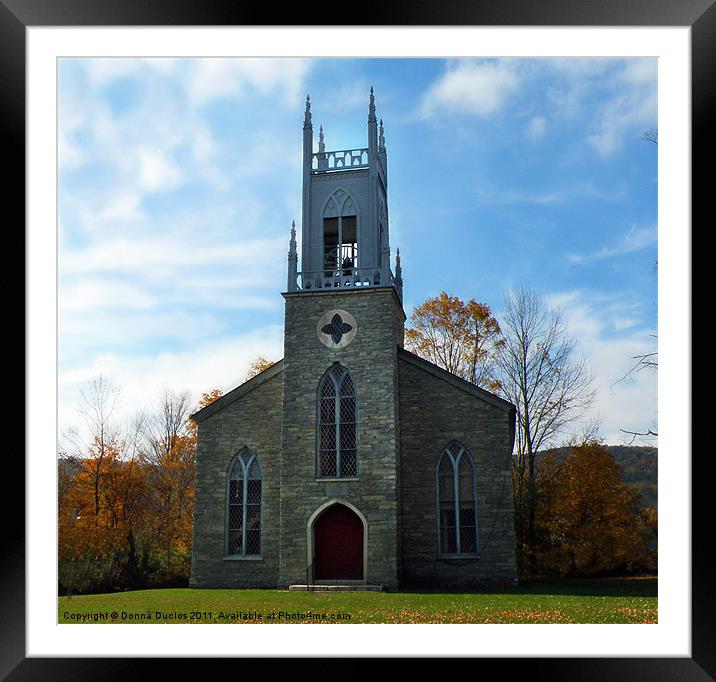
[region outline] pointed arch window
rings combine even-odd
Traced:
[[[357,226],[357,207],[352,198],[343,189],[337,189],[329,199],[324,208],[323,217],[324,261],[324,270],[329,271],[344,269],[346,274],[350,273],[351,269],[358,267]]]
[[[251,452],[245,451],[236,455],[229,470],[227,490],[227,516],[226,551],[228,556],[260,556],[261,548],[262,505],[262,470],[257,457]]]
[[[468,451],[460,444],[454,441],[446,447],[438,461],[437,472],[437,490],[439,555],[474,555],[478,553],[477,513],[476,494],[476,474],[474,462]]]
[[[319,478],[339,478],[356,476],[358,472],[357,461],[357,397],[354,383],[349,371],[337,362],[324,375],[319,385],[318,394],[318,452],[317,473]]]

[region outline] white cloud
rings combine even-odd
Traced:
[[[571,119],[578,125],[585,125],[584,136],[587,143],[601,156],[608,156],[616,152],[631,135],[636,140],[642,132],[657,125],[657,59],[556,59],[534,60],[497,59],[487,60],[456,60],[449,62],[446,70],[423,94],[418,111],[420,118],[431,118],[446,112],[488,116],[504,109],[525,91],[538,87],[543,89],[550,107],[548,114],[537,114],[528,108],[519,114],[528,117],[524,133],[528,139],[537,140],[546,135],[547,121]]]
[[[121,281],[113,281],[106,278],[95,278],[86,278],[82,282],[75,281],[59,288],[58,297],[61,311],[60,318],[66,313],[85,313],[99,309],[147,309],[156,306],[156,298],[137,285]]]
[[[534,141],[541,139],[544,135],[546,131],[546,119],[542,116],[533,117],[528,124],[526,132],[529,138]]]
[[[551,78],[546,91],[556,116],[574,119],[585,116],[588,126],[585,137],[588,144],[601,156],[606,157],[616,152],[630,137],[636,140],[644,130],[657,127],[657,60],[653,58],[629,59],[603,59],[549,59],[544,62],[548,70],[557,75],[557,79]]]
[[[626,138],[631,135],[636,139],[646,129],[655,127],[657,122],[657,59],[652,59],[627,60],[623,68],[619,70],[612,80],[613,94],[606,100],[593,124],[593,131],[588,137],[588,141],[600,155],[607,156],[617,151]]]
[[[550,58],[543,61],[551,69],[557,72],[579,79],[589,78],[602,76],[608,70],[615,60],[614,58],[586,58],[565,57],[561,58]]]
[[[141,58],[96,57],[84,60],[86,72],[91,86],[95,87],[105,85],[114,80],[139,76],[153,70],[166,75],[172,72],[176,66],[177,60],[173,58]]]
[[[544,190],[500,189],[490,185],[486,182],[482,182],[476,190],[482,203],[501,204],[523,204],[546,205],[558,204],[585,197],[593,198],[608,201],[614,201],[623,197],[624,193],[623,188],[613,191],[607,191],[601,190],[590,184],[567,187],[557,190]]]
[[[657,415],[657,372],[648,369],[637,373],[628,380],[619,381],[636,363],[635,356],[656,351],[655,331],[645,326],[639,314],[643,307],[627,293],[608,295],[579,290],[554,294],[548,298],[549,303],[559,309],[569,333],[577,340],[579,353],[586,358],[595,378],[596,396],[591,416],[598,416],[601,426],[601,434],[609,443],[618,444],[630,440],[621,430],[642,431],[654,427]],[[629,322],[625,328],[623,321],[628,318]]]
[[[657,226],[640,227],[634,224],[627,233],[615,244],[611,246],[605,246],[597,251],[587,254],[572,254],[568,255],[568,260],[573,263],[580,264],[612,257],[624,255],[645,249],[657,242]]]
[[[106,57],[107,58],[97,58],[85,60],[86,70],[90,83],[94,87],[104,85],[110,81],[139,74],[143,68],[143,64],[140,60],[134,59]]]
[[[548,205],[562,203],[569,196],[570,192],[560,191],[534,191],[507,189],[508,190],[499,190],[493,187],[488,187],[479,188],[480,199],[485,203],[506,204],[525,204]]]
[[[66,128],[60,130],[58,137],[58,164],[60,169],[69,170],[77,168],[83,165],[85,161],[84,155],[80,147],[73,142],[71,138],[71,132]]]
[[[626,60],[623,70],[618,74],[618,80],[622,82],[627,82],[636,85],[644,85],[651,89],[655,87],[657,83],[658,73],[658,61],[655,59],[634,59],[632,60]]]
[[[142,146],[137,151],[139,166],[139,180],[141,188],[150,192],[169,190],[174,188],[181,184],[181,174],[179,170],[169,159],[164,150]]]
[[[282,329],[273,325],[256,329],[248,333],[221,339],[205,341],[188,350],[176,352],[159,352],[130,355],[114,353],[97,353],[81,364],[65,368],[59,374],[59,422],[61,431],[79,423],[77,412],[78,393],[88,380],[101,374],[107,377],[121,389],[121,398],[116,416],[119,422],[128,422],[140,411],[154,408],[156,400],[164,389],[190,392],[194,406],[202,393],[218,387],[225,393],[242,383],[252,360],[261,354],[274,361],[282,358]]]
[[[504,106],[511,95],[517,91],[520,83],[514,63],[504,60],[476,61],[458,61],[449,66],[446,72],[435,82],[430,87],[423,97],[419,111],[423,117],[431,117],[444,111],[484,116],[494,113]]]
[[[187,92],[192,103],[199,104],[216,97],[241,97],[250,88],[264,95],[278,90],[283,96],[287,105],[294,105],[300,97],[305,96],[303,89],[303,82],[312,63],[309,59],[269,59],[247,58],[241,59],[203,58],[195,61],[192,74],[187,80]]]
[[[274,134],[258,133],[252,141],[251,146],[245,150],[236,169],[237,174],[242,177],[249,176],[255,177],[264,174],[276,172],[277,161],[281,160],[285,167],[291,168],[297,171],[300,169],[302,161],[302,151],[300,147]]]
[[[227,265],[238,272],[259,272],[263,269],[270,268],[285,245],[283,237],[272,238],[246,239],[239,242],[210,244],[202,240],[200,235],[183,235],[177,232],[130,239],[120,238],[98,242],[88,247],[75,249],[64,254],[61,260],[62,275],[86,275],[92,273],[119,273],[146,276],[152,278],[163,275],[173,277],[179,274],[178,270],[191,265],[195,272],[200,268]]]

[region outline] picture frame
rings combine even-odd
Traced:
[[[577,3],[554,2],[537,4],[522,0],[501,4],[465,1],[444,6],[422,2],[412,4],[410,16],[403,16],[401,4],[387,2],[371,12],[372,25],[452,26],[461,25],[500,26],[691,26],[692,138],[700,141],[692,147],[693,216],[705,202],[707,176],[694,172],[710,154],[713,143],[704,129],[713,118],[716,75],[716,11],[711,0],[665,3],[655,7],[645,0],[625,6],[613,0],[595,6],[583,0]],[[157,3],[37,0],[29,6],[22,0],[0,0],[0,51],[6,94],[0,112],[6,140],[5,151],[12,168],[25,169],[25,100],[26,28],[44,26],[124,26],[213,25],[256,26],[269,24],[270,10],[246,6],[233,7],[214,2],[175,1],[169,6]],[[705,563],[709,543],[692,542],[692,658],[637,658],[491,659],[502,668],[508,664],[514,672],[530,670],[532,676],[583,679],[631,679],[642,676],[656,680],[713,678],[716,673],[716,659],[711,644],[714,640],[714,591],[711,568]],[[24,525],[18,523],[7,526],[2,571],[3,592],[7,616],[2,623],[3,648],[0,671],[10,679],[81,679],[145,677],[147,662],[141,659],[109,659],[31,658],[26,657]],[[710,537],[711,510],[706,507],[704,488],[709,477],[709,458],[692,458],[692,538]],[[21,204],[26,174],[18,171],[5,181],[7,203]],[[324,25],[332,15],[319,6],[310,9],[311,24]],[[13,481],[25,480],[25,472],[18,458],[7,458]],[[184,669],[185,661],[162,661],[163,674],[178,663]],[[301,22],[297,7],[288,10],[287,18]],[[24,221],[25,207],[22,203],[18,220]]]

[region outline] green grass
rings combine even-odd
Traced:
[[[657,581],[653,578],[552,583],[534,582],[508,589],[476,592],[460,591],[451,592],[417,591],[394,593],[308,593],[271,590],[237,590],[175,589],[147,590],[95,595],[80,595],[59,598],[58,623],[71,623],[84,616],[88,622],[141,623],[337,623],[653,623],[657,622]],[[350,619],[338,620],[330,614],[348,614]],[[261,613],[263,618],[245,618],[250,613]],[[96,614],[102,614],[101,619],[95,620]]]

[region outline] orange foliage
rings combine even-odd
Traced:
[[[648,551],[644,522],[638,506],[639,495],[633,487],[623,482],[620,470],[610,452],[599,443],[593,442],[573,448],[567,458],[560,461],[554,453],[549,453],[541,460],[537,480],[537,497],[536,522],[538,540],[536,549],[541,564],[545,570],[566,575],[591,575],[643,565]]]
[[[96,437],[86,449],[86,457],[62,458],[58,461],[59,473],[58,517],[60,581],[67,589],[110,589],[153,585],[189,578],[193,519],[194,475],[197,437],[195,424],[181,415],[174,431],[166,429],[166,421],[157,430],[148,429],[131,455],[127,446],[117,442],[105,443]],[[184,414],[181,399],[174,396],[164,405],[171,408],[167,414]],[[202,396],[197,409],[206,406],[221,396],[221,391],[215,389]]]
[[[428,299],[414,309],[410,319],[412,325],[405,330],[405,343],[408,349],[454,374],[474,384],[494,390],[499,387],[493,375],[492,353],[500,343],[500,327],[487,305],[471,299],[466,303],[456,296],[449,296],[444,290],[439,296]]]
[[[259,355],[252,361],[247,372],[246,378],[247,380],[253,377],[262,372],[270,367],[276,363],[272,362],[263,355]]]
[[[79,468],[74,475],[69,477],[69,484],[60,501],[58,512],[58,552],[60,564],[60,579],[66,587],[94,587],[94,581],[102,583],[102,579],[86,574],[108,571],[115,559],[125,552],[129,535],[141,526],[142,511],[140,505],[142,493],[147,483],[146,470],[135,462],[122,461],[115,449],[103,457],[93,457],[78,461]],[[80,578],[75,574],[79,571],[84,573]],[[104,569],[97,568],[100,564],[105,565]]]

